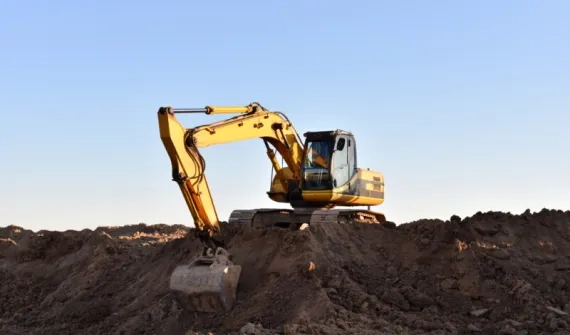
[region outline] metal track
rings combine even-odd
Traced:
[[[345,224],[356,223],[383,224],[386,220],[384,214],[367,210],[349,209],[328,209],[310,208],[278,209],[268,208],[266,209],[240,210],[234,210],[231,214],[228,222],[231,224],[248,224],[254,227],[267,227],[276,226],[284,228],[297,229],[303,224]]]

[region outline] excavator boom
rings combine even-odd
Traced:
[[[286,185],[291,180],[298,180],[303,152],[303,147],[300,137],[291,123],[281,113],[268,111],[258,104],[253,103],[244,107],[216,107],[208,106],[202,109],[174,109],[170,107],[161,107],[158,113],[160,136],[171,161],[172,169],[172,178],[179,185],[187,205],[191,213],[198,231],[207,231],[210,238],[214,237],[220,231],[219,220],[215,206],[205,175],[205,162],[198,148],[221,144],[260,138],[264,141],[268,150],[268,155],[281,184]],[[232,118],[214,123],[187,129],[180,124],[175,115],[179,113],[193,113],[220,114],[236,113],[243,114]],[[274,152],[269,146],[273,146],[288,165],[283,169],[278,162]]]
[[[386,220],[383,214],[365,210],[332,210],[336,206],[366,206],[377,205],[383,202],[384,188],[383,176],[377,172],[357,168],[354,135],[345,131],[313,132],[305,133],[306,141],[304,145],[295,128],[284,114],[268,110],[256,102],[246,106],[231,106],[178,109],[167,107],[159,107],[158,116],[161,139],[172,164],[172,179],[178,184],[196,226],[196,234],[204,246],[203,252],[189,265],[178,266],[171,275],[170,288],[190,301],[190,308],[196,311],[214,312],[220,309],[230,310],[234,302],[242,266],[234,264],[221,236],[221,225],[205,174],[205,161],[199,149],[209,146],[260,138],[266,146],[267,154],[275,174],[268,195],[273,201],[292,204],[293,209],[268,209],[234,210],[230,216],[229,223],[248,224],[254,227],[279,226],[298,230],[302,224],[352,222],[382,223]],[[202,113],[207,114],[238,114],[232,118],[188,129],[181,125],[174,115]],[[286,166],[279,165],[276,153],[281,156]]]

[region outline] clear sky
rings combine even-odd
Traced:
[[[386,183],[385,203],[377,208],[398,224],[421,218],[447,218],[454,214],[464,216],[487,210],[520,211],[547,208],[570,209],[570,4],[565,1],[254,1],[2,1],[0,5],[0,103],[2,110],[0,141],[0,226],[13,224],[36,230],[92,229],[98,226],[145,223],[193,224],[179,189],[171,179],[170,163],[159,137],[156,113],[159,106],[200,107],[207,105],[245,105],[254,100],[287,114],[300,132],[341,128],[353,131],[357,137],[359,165],[383,172]],[[204,148],[209,181],[221,219],[226,221],[232,209],[281,206],[267,199],[271,169],[261,140]],[[206,116],[183,116],[179,118],[188,128],[220,119]]]

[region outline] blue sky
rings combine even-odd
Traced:
[[[287,114],[300,132],[341,128],[353,131],[357,137],[359,165],[383,172],[386,183],[386,203],[375,208],[399,224],[421,218],[447,218],[453,214],[464,216],[487,210],[519,211],[547,208],[570,209],[570,26],[568,1],[272,1],[131,1],[5,1],[1,3],[0,103],[2,107],[0,186],[0,226],[15,224],[31,229],[65,230],[140,223],[193,224],[179,190],[171,180],[170,163],[159,137],[156,113],[159,106],[200,107],[207,105],[244,105],[254,101]],[[232,209],[281,206],[266,198],[271,170],[262,142],[257,140],[203,149],[209,181],[221,220],[226,220]],[[187,128],[220,119],[206,116],[180,116]]]

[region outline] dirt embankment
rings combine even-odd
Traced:
[[[210,316],[186,312],[168,290],[168,277],[176,265],[189,262],[200,246],[187,227],[159,225],[147,226],[103,227],[94,231],[42,232],[36,233],[12,226],[0,229],[0,334],[194,334],[211,332],[217,334],[445,334],[569,334],[570,328],[570,211],[545,211],[515,215],[494,212],[480,213],[468,218],[452,217],[449,221],[421,220],[391,228],[361,225],[314,225],[307,230],[293,232],[280,229],[259,231],[243,226],[227,226],[225,230],[235,261],[243,266],[237,302],[233,310],[227,314]]]

